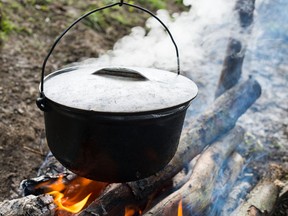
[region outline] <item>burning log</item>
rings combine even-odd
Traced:
[[[175,156],[165,168],[156,175],[139,181],[125,184],[120,184],[116,185],[96,200],[85,210],[79,215],[84,216],[93,215],[97,214],[102,215],[105,213],[111,215],[119,215],[127,205],[137,203],[144,204],[145,201],[160,188],[161,189],[166,181],[176,175],[182,169],[184,165],[188,163],[208,145],[214,142],[220,136],[226,133],[234,127],[237,120],[255,101],[261,94],[261,88],[257,81],[251,78],[249,80],[234,87],[218,98],[210,108],[191,123],[182,133],[179,146]]]
[[[129,206],[136,207],[126,211],[137,211],[145,208],[148,200],[168,182],[187,164],[207,146],[226,133],[234,127],[237,120],[254,102],[261,95],[261,88],[257,81],[252,78],[236,86],[218,98],[210,108],[191,123],[190,126],[183,130],[182,136],[180,142],[177,153],[170,163],[162,171],[155,175],[139,181],[122,184],[115,184],[109,185],[100,197],[96,198],[93,203],[78,215],[84,216],[91,215],[124,215],[125,213],[125,207]],[[27,198],[31,204],[27,205],[33,208],[39,208],[39,212],[43,211],[36,200],[31,195],[18,200],[22,202]],[[28,214],[30,210],[24,202],[23,207],[23,214]],[[57,172],[58,169],[48,169],[50,173]],[[3,211],[0,207],[0,214],[7,215]],[[54,204],[50,209],[51,212],[55,210]],[[39,196],[40,201],[43,196]],[[4,206],[2,202],[0,206]],[[7,202],[5,205],[8,206]]]
[[[177,215],[177,209],[178,203],[182,200],[184,215],[202,215],[204,211],[212,201],[212,197],[213,191],[215,184],[217,178],[216,177],[225,161],[242,141],[244,135],[244,131],[241,127],[236,127],[226,136],[222,139],[216,142],[205,150],[200,156],[194,169],[191,177],[187,183],[180,189],[170,195],[163,200],[159,203],[152,209],[143,215],[145,216],[154,215],[152,216],[173,215]]]
[[[37,216],[41,215],[42,216],[47,216],[54,215],[56,207],[54,203],[53,202],[53,198],[49,195],[45,195],[35,196],[32,195],[21,198],[7,201],[5,201],[0,203],[0,215],[7,216],[22,215]]]
[[[238,12],[240,25],[241,27],[242,39],[230,38],[227,48],[226,55],[221,73],[220,79],[218,85],[215,96],[216,97],[220,96],[221,94],[235,85],[241,77],[243,61],[245,56],[246,46],[246,42],[244,41],[244,37],[250,34],[251,28],[249,28],[253,22],[253,16],[255,0],[238,0],[236,4],[235,10]]]

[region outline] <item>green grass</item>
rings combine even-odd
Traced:
[[[5,16],[6,15],[2,13],[1,15],[0,22],[0,39],[2,40],[6,39],[9,34],[13,31],[17,30],[17,26],[10,20]]]
[[[55,9],[55,1],[51,0],[28,0],[24,1],[14,0],[8,1],[0,2],[0,39],[7,38],[11,32],[28,34],[29,35],[36,31],[40,30],[45,27],[38,21],[46,18],[44,17],[52,17],[54,7]],[[132,7],[127,7],[116,7],[98,12],[91,15],[83,21],[85,25],[96,31],[106,33],[110,26],[124,34],[124,32],[129,32],[132,27],[138,25],[144,25],[145,20],[151,16]],[[165,0],[124,0],[124,2],[141,6],[155,13],[159,9],[168,9],[169,11],[178,10],[185,10],[183,4],[183,0],[173,0],[169,1]],[[120,2],[120,0],[79,1],[73,0],[57,0],[58,4],[74,8],[79,12],[79,16],[84,13],[109,4]],[[63,15],[67,17],[67,23],[69,23],[76,19],[77,17],[72,16],[63,11]],[[38,17],[38,19],[33,19],[30,17]]]
[[[126,7],[120,8],[115,7],[97,12],[91,15],[84,20],[84,24],[95,30],[104,32],[110,25],[117,25],[120,27],[128,29],[142,22],[151,16],[146,13],[136,9],[132,7]],[[160,9],[167,9],[168,5],[167,0],[127,0],[123,2],[126,2],[130,4],[135,4],[143,7],[154,12]],[[108,4],[114,3],[119,1],[107,0],[102,0],[97,3],[89,5],[89,6],[86,12],[90,11],[96,8],[102,7]],[[174,0],[174,4],[178,5],[179,7],[183,6],[183,0]]]

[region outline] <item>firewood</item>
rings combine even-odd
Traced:
[[[250,192],[248,200],[242,203],[231,215],[232,216],[246,216],[250,208],[250,211],[256,210],[249,207],[253,206],[257,207],[262,213],[270,212],[272,210],[277,198],[279,193],[279,189],[277,185],[270,179],[264,179],[258,183],[254,189]],[[252,211],[251,214],[252,216]]]
[[[246,196],[253,187],[254,185],[248,180],[241,180],[243,181],[239,181],[231,190],[231,191],[227,197],[227,198],[223,206],[222,207],[220,215],[223,216],[230,216],[233,211],[237,208],[239,204]]]
[[[170,194],[179,189],[185,184],[188,182],[192,174],[194,168],[200,156],[200,155],[195,156],[192,161],[186,167],[170,180],[168,180],[168,185],[167,187],[163,187],[158,193],[158,191],[149,197],[149,199],[146,205],[146,209],[150,209],[151,208],[162,200]],[[170,186],[169,184],[170,182]]]
[[[247,35],[249,35],[251,30],[250,26],[253,22],[253,15],[255,4],[255,0],[238,0],[236,4],[235,9],[238,13],[239,17],[239,22],[241,27],[240,31],[242,36],[238,35],[230,38],[227,48],[226,52],[226,56],[224,60],[223,66],[215,95],[216,98],[232,87],[238,82],[241,76],[242,72],[242,67],[247,45],[246,46]]]
[[[56,206],[54,205],[53,201],[53,197],[49,195],[45,195],[37,196],[30,195],[22,198],[12,200],[8,200],[0,203],[0,215],[3,216],[23,216],[27,215],[32,216],[49,216],[54,215]]]
[[[176,174],[208,145],[212,143],[222,135],[223,135],[233,128],[237,120],[255,101],[261,95],[261,88],[257,81],[251,78],[245,82],[236,86],[232,89],[228,91],[216,100],[208,110],[197,118],[183,131],[179,146],[175,156],[169,164],[161,171],[155,175],[140,181],[123,184],[113,184],[108,187],[104,194],[97,199],[85,210],[78,215],[106,215],[124,215],[126,205],[127,206],[140,205],[141,209],[145,208],[146,200],[153,194],[167,181],[173,178]],[[38,209],[39,212],[43,211],[34,197],[28,196],[18,200],[18,202],[22,202],[26,199],[32,204],[30,205],[31,209]],[[22,214],[28,214],[30,210],[25,207]],[[53,173],[55,170],[48,169]]]
[[[56,176],[60,174],[67,173],[65,174],[69,174],[73,173],[66,168],[55,158],[51,152],[49,152],[46,157],[42,165],[41,166],[38,171],[37,176]]]
[[[212,202],[205,212],[204,215],[224,215],[221,213],[223,206],[223,204],[226,203],[227,197],[229,193],[233,187],[243,169],[244,161],[243,157],[238,153],[234,152],[227,162],[227,165],[223,164],[224,170],[223,168],[221,169],[215,184],[213,193],[211,198]]]
[[[209,147],[202,153],[195,166],[191,177],[187,183],[180,189],[170,195],[163,200],[159,203],[152,209],[147,212],[144,216],[148,216],[177,215],[178,203],[182,200],[183,205],[184,215],[202,215],[204,211],[212,201],[212,197],[213,191],[218,174],[220,170],[226,159],[230,156],[232,151],[234,151],[237,145],[241,143],[244,135],[243,129],[239,127],[236,127],[226,136],[222,139],[216,142]]]
[[[251,205],[247,211],[248,214],[246,215],[251,216],[269,216],[267,211],[266,210],[263,212],[256,207],[252,205],[252,207]]]
[[[108,191],[96,200],[85,210],[78,215],[85,216],[98,214],[102,216],[105,212],[109,215],[120,215],[124,210],[125,206],[136,203],[141,203],[156,191],[160,189],[164,182],[176,175],[182,169],[184,165],[188,163],[208,145],[212,143],[222,135],[226,133],[234,127],[237,120],[255,101],[261,94],[261,88],[257,81],[251,78],[246,81],[237,85],[216,99],[210,108],[193,121],[191,123],[182,133],[178,149],[175,156],[165,168],[155,175],[139,181],[126,184],[118,184],[113,189]]]
[[[198,155],[192,159],[188,166],[186,167],[174,177],[173,178],[173,189],[174,191],[177,190],[183,186],[190,178],[192,174],[194,168],[197,163],[198,159],[200,158],[200,154]]]

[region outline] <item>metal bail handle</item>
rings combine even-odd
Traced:
[[[57,45],[66,33],[75,25],[80,21],[83,19],[96,12],[116,6],[122,6],[124,5],[132,7],[140,10],[145,12],[149,14],[157,20],[165,29],[169,35],[171,40],[175,47],[177,60],[177,74],[180,75],[180,64],[179,53],[177,45],[171,33],[166,25],[155,15],[150,11],[140,6],[135,5],[123,2],[125,0],[121,0],[120,2],[112,4],[96,9],[93,10],[83,15],[76,20],[67,28],[59,35],[53,44],[44,60],[43,64],[42,65],[41,82],[40,87],[40,98],[37,99],[37,105],[41,110],[45,111],[45,96],[43,92],[44,90],[44,80],[46,64],[50,56]]]

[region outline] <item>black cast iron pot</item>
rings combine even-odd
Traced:
[[[177,47],[167,27],[161,22],[168,32],[176,48],[178,63],[178,74],[166,71],[153,69],[132,67],[101,67],[93,65],[87,65],[62,69],[44,77],[46,63],[55,46],[69,29],[79,21],[98,9],[84,15],[72,24],[56,41],[45,60],[42,69],[42,78],[40,88],[40,98],[36,101],[39,108],[44,111],[46,134],[49,147],[54,156],[66,167],[78,175],[91,179],[106,182],[124,182],[137,180],[154,174],[163,168],[171,160],[177,148],[187,108],[197,93],[197,86],[189,79],[180,74],[178,51]],[[138,8],[140,7],[121,2],[123,4]],[[121,4],[117,3],[110,6]]]

